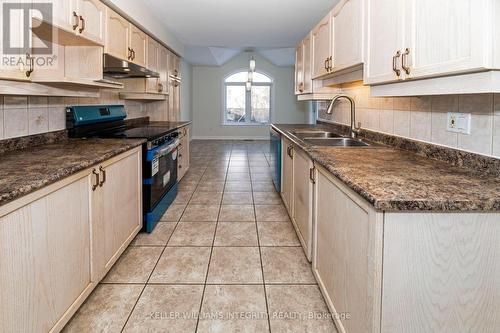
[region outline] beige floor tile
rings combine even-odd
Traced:
[[[193,193],[192,191],[179,191],[177,195],[175,200],[173,201],[173,205],[186,204],[189,202]]]
[[[175,204],[170,206],[160,220],[164,222],[178,222],[180,219],[186,207],[186,204]]]
[[[249,173],[250,170],[248,166],[231,166],[231,164],[228,168],[228,173],[245,173],[243,172]]]
[[[262,261],[265,282],[269,284],[276,283],[288,283],[292,284],[307,283],[316,283],[315,279],[312,272],[310,264],[305,256],[301,247],[261,247]]]
[[[266,166],[250,166],[250,173],[251,171],[252,175],[254,174],[262,174],[264,173],[269,174],[272,170],[270,167]]]
[[[205,192],[196,190],[196,191],[191,199],[190,204],[214,205],[220,205],[220,204],[222,200],[222,192]]]
[[[219,215],[219,211],[220,207],[219,205],[201,205],[189,204],[186,209],[181,219],[181,222],[216,222]]]
[[[145,232],[140,232],[133,241],[131,245],[134,246],[166,246],[167,243],[176,226],[176,223],[166,222],[159,222],[155,227],[152,233],[149,234]]]
[[[68,333],[73,332],[77,333],[84,332],[120,332],[125,324],[127,319],[135,304],[143,288],[143,285],[100,284],[96,288],[65,327],[62,332]]]
[[[293,226],[290,222],[261,222],[257,223],[259,236],[260,246],[301,246],[300,242],[298,238],[295,230]]]
[[[255,247],[215,247],[213,249],[207,283],[212,284],[258,284],[263,283],[260,259],[259,248]]]
[[[188,191],[193,191],[197,188],[198,184],[198,181],[194,181],[186,182],[181,181],[178,186],[178,189],[181,191],[185,191],[190,192]]]
[[[254,199],[254,203],[257,205],[279,205],[283,204],[283,202],[280,195],[276,192],[254,192],[253,195]]]
[[[211,285],[206,287],[203,299],[203,303],[197,333],[207,332],[245,332],[260,333],[269,332],[265,294],[263,285],[257,285],[245,286],[239,285]],[[212,318],[215,313],[221,314],[221,318]]]
[[[103,280],[103,282],[110,283],[146,283],[163,250],[163,247],[129,247],[122,255],[114,265]]]
[[[196,189],[197,192],[222,192],[224,189],[225,182],[223,181],[201,181]]]
[[[242,181],[227,181],[225,187],[225,192],[250,192],[252,191],[251,182],[247,181],[248,182]]]
[[[252,173],[251,177],[252,181],[258,182],[267,181],[271,181],[272,179],[272,175],[269,173]]]
[[[219,221],[226,222],[254,222],[255,218],[254,205],[222,205],[219,218]]]
[[[216,223],[212,222],[203,222],[201,223],[180,223],[177,227],[170,239],[168,246],[212,246],[216,227]]]
[[[266,290],[271,324],[271,329],[273,333],[301,333],[305,332],[318,333],[336,333],[337,331],[319,289],[316,285],[305,285],[299,286],[295,285],[277,286],[266,286]],[[290,314],[286,319],[280,318],[280,314]]]
[[[204,284],[205,282],[209,261],[210,259],[211,247],[167,247],[160,259],[150,279],[149,283],[164,283],[197,284]]]
[[[258,222],[285,222],[290,221],[288,214],[284,205],[255,205],[256,217]]]
[[[214,175],[206,174],[208,175],[203,175],[201,182],[225,182],[226,178],[226,175],[224,174],[219,175],[213,174]]]
[[[196,329],[197,319],[203,291],[203,286],[178,286],[170,285],[166,286],[154,285],[148,285],[145,289],[138,302],[125,328],[124,332],[152,332],[175,333],[194,333]]]
[[[218,222],[214,246],[258,246],[258,241],[257,237],[256,226],[254,222]]]
[[[253,197],[251,192],[225,192],[223,196],[222,204],[225,205],[249,205],[253,204]]]
[[[228,173],[226,181],[239,181],[250,182],[250,174],[248,173]]]
[[[276,190],[273,183],[269,181],[259,182],[253,181],[252,184],[253,192],[276,192]]]

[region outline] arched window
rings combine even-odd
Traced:
[[[242,71],[230,75],[224,79],[224,114],[223,123],[227,125],[266,125],[270,123],[271,115],[271,97],[273,80],[268,76],[259,72],[253,72],[253,79],[251,89],[247,91],[246,84],[248,80],[248,71]]]

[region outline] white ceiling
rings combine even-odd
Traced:
[[[156,15],[167,27],[185,46],[184,58],[193,64],[210,65],[221,65],[244,50],[251,49],[257,52],[275,64],[281,66],[292,65],[294,60],[294,47],[339,0],[179,0],[142,0],[153,10]]]

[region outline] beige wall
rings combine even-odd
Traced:
[[[370,88],[357,83],[343,88],[343,92],[354,97],[357,104],[357,121],[361,122],[363,128],[450,147],[496,157],[500,157],[500,94],[451,95],[433,96],[382,98],[370,97]],[[472,114],[471,135],[446,132],[447,112],[460,112]],[[321,110],[325,108],[326,103],[321,102],[319,117],[350,125],[350,111],[348,103],[339,101],[332,115],[328,116]]]
[[[21,96],[0,96],[0,140],[5,139],[54,131],[61,130],[66,128],[65,119],[65,107],[69,105],[104,104],[125,104],[128,119],[149,116],[154,120],[165,120],[167,105],[164,101],[158,102],[146,103],[120,100],[118,96],[118,91],[102,91],[100,98],[35,97]]]
[[[253,54],[257,64],[257,71],[262,71],[274,78],[274,123],[305,123],[307,119],[307,103],[298,103],[294,94],[294,67],[277,67],[257,54],[242,53],[231,60],[223,66],[193,66],[193,74],[192,78],[193,92],[192,104],[193,110],[193,138],[214,139],[220,138],[231,139],[263,139],[269,137],[269,126],[234,126],[222,125],[223,99],[223,79],[229,74],[238,70],[248,70],[249,60]]]

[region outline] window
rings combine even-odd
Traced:
[[[269,76],[258,72],[254,72],[252,87],[250,91],[246,91],[246,82],[248,78],[248,71],[242,71],[231,75],[225,79],[224,84],[224,114],[223,123],[227,125],[266,125],[270,123],[271,113],[271,102],[272,80]]]

